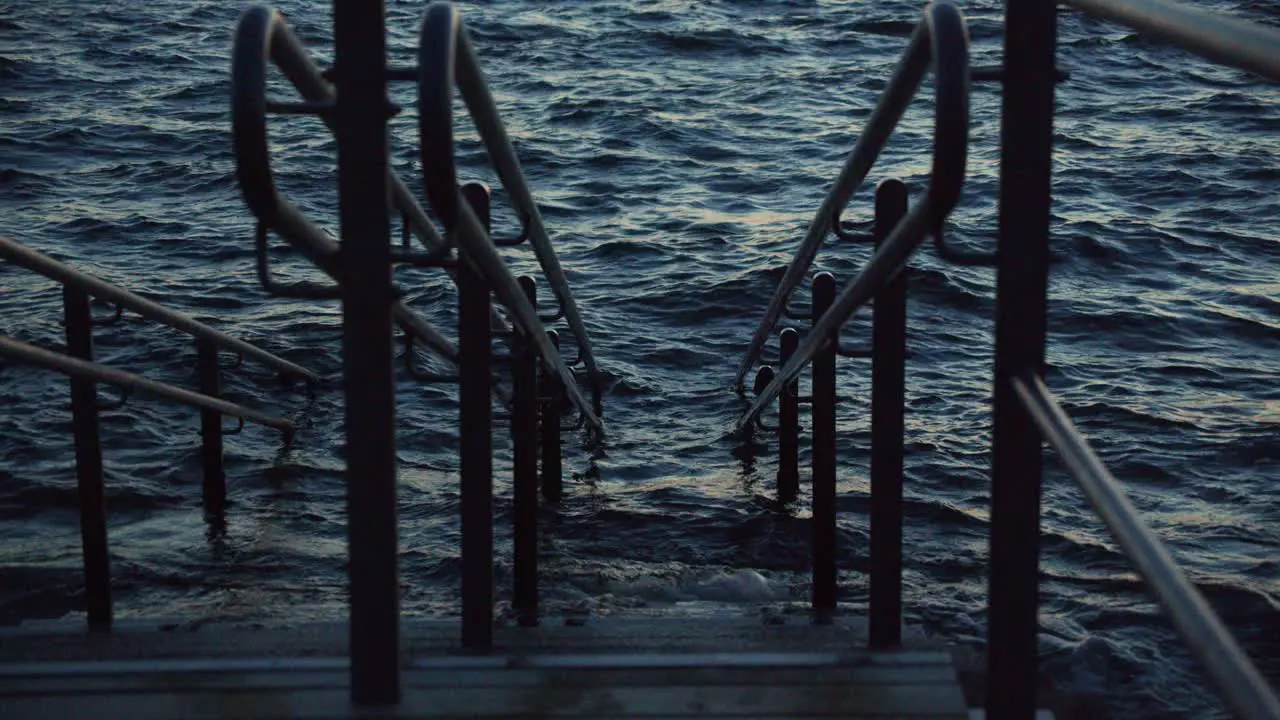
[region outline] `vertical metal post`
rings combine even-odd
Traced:
[[[994,387],[993,392],[993,461],[988,622],[987,717],[997,720],[1034,718],[1036,704],[1039,522],[1042,468],[1041,437],[1011,385],[1012,377],[1042,373],[1045,347],[1051,192],[1051,159],[1055,77],[1056,5],[1036,0],[1009,0],[1006,5],[1003,105],[1001,125],[1001,158]]]
[[[392,299],[387,174],[387,121],[389,114],[385,57],[385,8],[382,0],[334,0],[335,79],[337,92],[335,127],[338,144],[343,310],[343,337],[349,551],[351,684],[352,700],[358,704],[393,704],[400,698],[399,603],[395,444],[396,435],[393,366]]]
[[[812,590],[812,605],[817,622],[829,622],[835,612],[837,589],[836,547],[836,447],[835,434],[836,412],[836,360],[839,331],[835,331],[825,346],[815,354],[812,363],[812,396],[811,409],[813,445],[812,452],[812,533],[811,537],[813,569]],[[834,277],[827,271],[814,276],[812,295],[812,317],[815,324],[834,302],[836,290]]]
[[[457,280],[459,303],[459,349],[461,456],[460,460],[462,559],[462,646],[470,650],[488,651],[492,646],[494,590],[493,567],[493,538],[491,388],[492,359],[491,346],[491,292],[484,277],[469,264],[464,253],[458,265]],[[467,184],[462,193],[487,230],[489,226],[489,190],[483,185]]]
[[[873,353],[870,545],[871,567],[869,609],[869,643],[874,648],[894,647],[901,644],[902,518],[904,422],[904,382],[906,355],[906,309],[907,271],[905,267],[876,297],[873,312]],[[876,195],[874,238],[877,245],[888,236],[907,211],[907,188],[899,179],[888,179],[879,184]]]
[[[538,359],[531,342],[521,338],[512,352],[513,411],[511,424],[513,441],[514,491],[513,566],[513,606],[521,626],[535,626],[538,622],[538,467],[537,463],[539,406],[538,401]],[[521,276],[519,282],[531,304],[537,308],[536,286],[533,277]]]
[[[73,376],[70,380],[72,415],[83,556],[87,617],[90,630],[109,630],[112,623],[112,605],[102,458],[95,382]],[[92,320],[88,294],[70,285],[63,285],[65,327],[68,355],[88,361],[93,361],[92,340]]]
[[[778,436],[779,458],[777,481],[778,501],[782,503],[792,502],[797,498],[799,490],[798,456],[799,444],[798,381],[791,382],[779,397],[779,417]],[[779,367],[784,366],[795,352],[799,343],[799,334],[794,328],[786,328],[780,334],[780,352]]]
[[[553,373],[544,368],[541,385],[541,434],[542,440],[541,455],[542,489],[543,496],[547,501],[558,502],[563,496],[561,435],[560,430],[560,413],[562,392],[559,380]],[[549,334],[554,344],[558,345],[558,334],[551,330]]]
[[[223,458],[222,414],[214,410],[201,410],[201,423],[203,480],[202,491],[204,511],[209,518],[219,518],[225,514],[226,486]],[[196,340],[200,392],[211,397],[220,397],[221,388],[219,359],[217,346],[208,339],[200,338]]]

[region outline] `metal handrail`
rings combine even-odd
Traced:
[[[737,422],[736,429],[742,432],[803,368],[855,311],[872,299],[903,267],[913,252],[955,207],[963,183],[967,156],[969,79],[968,74],[968,31],[962,13],[954,6],[943,1],[929,6],[921,23],[917,27],[893,79],[867,126],[887,138],[906,105],[897,99],[912,97],[932,59],[935,73],[935,120],[934,151],[930,185],[925,199],[912,208],[880,246],[863,270],[843,289],[828,311],[815,323],[798,348]],[[884,143],[860,140],[835,187],[813,222],[823,228],[806,260],[803,245],[795,262],[805,261],[801,276],[826,231],[839,197],[838,191],[850,177],[862,181]],[[758,351],[794,287],[787,289],[785,276],[769,312],[748,353],[748,362]],[[892,116],[892,123],[883,126],[881,118]],[[855,162],[858,157],[869,153],[867,160]],[[849,179],[850,194],[857,183]],[[747,364],[739,368],[739,381]]]
[[[340,245],[330,234],[305,217],[294,204],[277,192],[272,177],[266,127],[267,104],[266,91],[267,61],[274,62],[305,98],[315,102],[333,102],[334,91],[278,11],[264,6],[252,6],[243,13],[237,25],[233,48],[232,77],[233,144],[237,161],[237,178],[247,204],[258,219],[287,240],[315,265],[335,279],[341,281]],[[405,215],[424,244],[431,251],[442,250],[446,245],[401,179],[388,167],[392,204]],[[450,362],[457,362],[457,348],[450,340],[423,318],[397,300],[393,305],[393,317],[400,326]]]
[[[529,301],[469,204],[462,199],[456,179],[452,126],[452,101],[454,85],[458,87],[501,182],[523,220],[542,269],[575,336],[581,357],[598,389],[601,379],[582,320],[502,122],[457,9],[447,3],[434,3],[424,14],[419,35],[419,118],[421,161],[425,187],[429,201],[449,234],[457,243],[461,254],[486,280],[501,303],[509,310],[513,323],[530,339],[544,362],[555,371],[571,401],[591,426],[603,434],[605,427],[584,395]]]
[[[449,14],[453,19],[450,23],[457,38],[454,57],[448,61],[457,84],[500,181],[517,213],[549,285],[559,304],[559,310],[570,327],[581,353],[581,358],[593,381],[602,382],[584,322],[548,234],[539,210],[526,181],[517,155],[510,141],[460,17],[449,3],[434,3],[424,16],[421,39],[426,39],[427,26],[433,13]],[[445,163],[438,171],[438,177],[455,176],[452,148],[446,153],[433,153],[433,159]],[[431,142],[438,143],[445,137],[452,141],[452,128],[434,124]],[[441,116],[429,117],[420,110],[420,122],[425,131],[428,122],[439,123]],[[424,72],[421,61],[431,51],[420,42],[420,73]],[[428,192],[439,192],[441,186],[428,184]],[[451,198],[446,192],[440,199],[448,205]],[[442,20],[438,32],[447,32]],[[427,153],[424,132],[423,155]],[[446,87],[445,97],[451,96],[451,91]],[[435,137],[434,132],[447,133]]]
[[[1181,570],[1160,541],[1143,522],[1118,481],[1102,463],[1040,378],[1032,376],[1012,379],[1013,388],[1044,437],[1056,451],[1124,553],[1136,567],[1191,650],[1236,716],[1259,720],[1280,718],[1280,701],[1202,596]]]
[[[96,363],[50,351],[0,335],[0,355],[24,363],[50,369],[69,376],[82,378],[152,395],[200,409],[213,411],[280,430],[289,438],[295,429],[292,422],[214,397],[185,389]]]
[[[304,379],[309,382],[317,382],[321,379],[317,374],[244,341],[227,335],[184,314],[167,308],[31,249],[8,237],[0,236],[0,256],[6,260],[65,285],[73,286],[96,298],[114,303],[119,308],[127,308],[145,317],[214,344],[221,348],[252,358],[279,372]]]
[[[258,74],[255,60],[270,58],[306,101],[316,106],[332,105],[336,99],[336,92],[319,67],[313,62],[300,41],[288,26],[282,14],[269,7],[258,5],[246,9],[237,25],[232,76],[238,81],[265,78],[265,61]],[[271,216],[279,198],[268,174],[263,175],[259,169],[268,167],[265,140],[265,127],[258,132],[236,133],[235,144],[238,159],[245,151],[247,157],[261,158],[262,166],[250,168],[251,172],[241,172],[239,165],[237,175],[246,201],[256,216]],[[411,230],[429,251],[444,248],[445,243],[408,187],[395,171],[389,167],[390,205],[392,210],[408,219]],[[333,130],[333,119],[330,113],[320,112],[320,118]],[[240,106],[233,89],[233,115]],[[261,145],[248,146],[260,137]],[[266,100],[263,92],[261,99],[264,113]],[[253,74],[241,76],[240,71]]]
[[[937,42],[930,30],[934,13],[938,8],[951,7],[948,3],[939,3],[926,8],[923,19],[916,27],[899,63],[843,166],[839,175],[817,211],[792,261],[779,284],[765,314],[734,376],[733,387],[742,391],[745,376],[758,358],[796,288],[800,285],[834,222],[875,164],[929,68]],[[935,172],[934,183],[940,181]]]
[[[1063,4],[1089,14],[1105,18],[1160,39],[1216,62],[1246,70],[1274,81],[1280,81],[1280,29],[1245,21],[1166,0],[1060,0]]]

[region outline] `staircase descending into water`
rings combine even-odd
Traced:
[[[335,68],[320,69],[276,10],[249,8],[237,24],[232,59],[232,120],[239,186],[256,221],[257,274],[273,296],[343,301],[351,612],[347,623],[236,625],[113,620],[96,387],[106,385],[194,407],[201,411],[205,514],[217,525],[227,513],[222,441],[224,415],[292,434],[292,422],[222,398],[220,355],[232,352],[311,386],[316,373],[2,237],[0,257],[63,284],[67,335],[65,355],[0,337],[4,357],[69,375],[82,531],[88,631],[55,621],[0,631],[0,715],[5,718],[686,717],[968,717],[1033,718],[1037,711],[1037,593],[1041,444],[1052,445],[1154,593],[1234,715],[1280,719],[1277,697],[1135,511],[1043,383],[1054,84],[1067,78],[1054,64],[1057,6],[1045,0],[1008,0],[1002,67],[969,67],[965,18],[947,1],[927,6],[890,81],[785,273],[732,383],[740,390],[756,368],[754,399],[745,398],[738,433],[777,432],[779,500],[798,497],[799,412],[807,405],[812,419],[812,593],[807,613],[746,618],[646,617],[552,620],[539,613],[538,503],[562,501],[562,432],[586,428],[589,443],[604,437],[603,380],[585,326],[458,12],[444,2],[423,13],[416,67],[387,66],[382,3],[334,0]],[[997,267],[989,623],[985,679],[964,688],[948,650],[902,624],[903,377],[907,365],[904,266],[929,234],[943,259]],[[462,547],[461,622],[401,618],[397,558],[393,331],[397,326],[405,346],[403,371],[420,382],[459,384]],[[867,616],[837,604],[835,377],[837,357],[872,359],[871,582]],[[1159,0],[1065,0],[1065,5],[1119,22],[1220,62],[1280,81],[1280,33]],[[964,186],[971,82],[999,82],[1004,90],[999,239],[994,254],[954,248],[945,242],[945,222]],[[274,188],[266,117],[317,114],[339,137],[340,242]],[[93,362],[92,327],[114,321],[93,317],[91,298],[168,325],[197,339],[198,393]],[[871,171],[906,107],[931,71],[935,114],[933,169],[924,199],[908,209],[906,185],[887,178],[876,189],[874,232],[865,239],[846,230],[839,216]],[[512,615],[495,615],[492,443],[495,401],[509,418],[514,451]],[[457,87],[523,229],[518,238],[491,237],[489,188],[457,182],[451,103]],[[387,122],[402,109],[388,102],[388,82],[416,83],[422,180],[430,215],[389,164]],[[446,271],[458,287],[457,341],[403,303],[388,270],[394,265]],[[788,306],[830,234],[877,245],[872,260],[840,289],[829,272],[813,276],[808,307]],[[274,233],[329,276],[328,283],[282,283],[272,277],[267,244]],[[501,252],[531,247],[555,304],[540,314],[534,279],[512,275]],[[870,349],[842,345],[839,328],[874,298],[874,330]],[[299,102],[267,99],[268,70],[274,66],[299,91]],[[776,366],[758,366],[783,316],[811,325],[779,332]],[[551,323],[563,322],[576,358],[566,361]],[[391,214],[402,219],[402,244],[389,243]],[[808,370],[812,394],[799,398],[797,377]],[[436,370],[421,369],[416,348],[432,353]],[[495,366],[506,369],[510,383],[494,383]],[[776,405],[776,425],[760,421]]]

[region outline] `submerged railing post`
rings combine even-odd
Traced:
[[[343,341],[349,550],[351,689],[353,703],[362,704],[394,704],[400,699],[399,608],[395,397],[394,392],[390,231],[388,215],[388,163],[387,120],[390,114],[385,57],[385,6],[381,0],[334,0],[335,79],[337,102],[334,115],[338,145],[341,242],[339,261],[343,306]]]
[[[544,499],[554,502],[560,501],[563,496],[561,433],[560,427],[561,385],[554,373],[544,366],[541,385],[541,486]],[[558,347],[558,335],[553,330],[549,335],[553,343]]]
[[[794,501],[799,494],[799,481],[798,460],[799,442],[798,381],[791,382],[779,397],[779,416],[778,437],[779,459],[777,479],[777,493],[779,502],[786,503]],[[785,328],[779,335],[780,351],[779,366],[785,365],[799,345],[799,334],[794,328]]]
[[[70,380],[73,433],[76,459],[77,491],[79,499],[87,617],[89,630],[109,630],[112,623],[112,606],[102,458],[95,382],[71,376]],[[84,291],[70,285],[63,285],[65,328],[68,355],[88,361],[93,361],[92,340],[92,320],[89,297]]]
[[[202,465],[203,471],[202,496],[204,510],[208,518],[219,518],[225,514],[226,486],[223,457],[222,415],[217,410],[201,410]],[[211,397],[221,397],[221,371],[217,346],[208,339],[201,338],[196,340],[200,392]]]
[[[778,502],[790,502],[800,495],[800,403],[795,395],[799,395],[800,382],[791,382],[778,398]],[[800,334],[793,328],[785,328],[778,336],[778,366],[785,365],[800,344]]]
[[[1003,108],[1001,123],[1001,162],[993,402],[992,489],[988,622],[987,717],[996,720],[1031,720],[1036,711],[1039,524],[1042,468],[1041,435],[1017,396],[1012,380],[1042,374],[1045,350],[1051,192],[1051,160],[1055,81],[1056,5],[1038,0],[1010,0],[1006,5]]]
[[[836,541],[836,450],[835,429],[836,379],[835,374],[839,330],[832,332],[827,343],[814,355],[812,365],[812,521],[811,548],[813,566],[812,605],[817,622],[829,622],[836,608],[837,594]],[[814,276],[812,294],[812,314],[815,324],[834,302],[836,290],[834,277],[827,271]]]
[[[514,473],[513,582],[512,605],[521,626],[533,626],[538,624],[538,421],[539,417],[538,390],[538,362],[536,349],[521,336],[512,352],[513,409],[511,422]],[[537,308],[536,285],[533,277],[519,277],[520,284],[531,304]]]
[[[487,281],[462,255],[457,270],[458,299],[461,451],[460,464],[461,501],[462,621],[461,643],[465,649],[482,651],[492,647],[494,587],[493,571],[492,435],[491,386],[492,361],[491,296]],[[461,191],[485,229],[489,228],[490,212],[488,187],[468,183]]]
[[[906,308],[907,272],[905,267],[876,297],[873,312],[871,500],[870,525],[870,547],[871,567],[869,601],[869,643],[874,648],[888,648],[901,644],[902,517],[904,420],[904,371],[906,359]],[[899,179],[889,179],[879,184],[876,195],[874,238],[878,246],[907,213],[907,188]]]

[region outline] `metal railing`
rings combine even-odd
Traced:
[[[336,104],[334,88],[311,58],[278,11],[262,6],[254,6],[245,11],[237,24],[232,57],[232,102],[233,142],[237,163],[237,178],[246,203],[260,223],[257,232],[258,272],[264,288],[276,295],[321,299],[341,297],[340,287],[305,284],[280,285],[271,280],[266,259],[266,231],[277,232],[327,275],[340,281],[344,275],[339,241],[311,220],[276,190],[271,168],[266,121],[268,113],[315,113],[333,129]],[[386,169],[390,202],[427,249],[428,258],[402,257],[407,261],[438,261],[448,247],[402,181],[390,167]],[[417,313],[398,300],[393,303],[394,320],[406,331],[449,362],[457,363],[457,346]],[[268,101],[266,94],[268,62],[275,64],[303,97],[306,103],[290,105]]]
[[[38,366],[68,376],[116,386],[128,393],[135,391],[202,410],[212,411],[282,431],[288,438],[294,430],[294,424],[290,421],[212,396],[199,393],[103,365],[47,350],[0,335],[0,355],[20,363]]]
[[[522,237],[527,237],[560,307],[555,316],[562,315],[571,328],[580,356],[598,392],[601,379],[584,324],[518,160],[478,62],[459,12],[448,3],[435,3],[426,11],[420,28],[418,78],[420,148],[424,187],[433,208],[468,260],[476,266],[524,334],[531,339],[543,361],[552,367],[587,423],[603,433],[603,426],[576,386],[573,376],[488,234],[467,203],[462,202],[457,183],[452,131],[452,100],[455,83],[463,98],[490,159],[522,222]]]
[[[538,451],[541,446],[542,496],[554,502],[561,495],[561,410],[568,401],[598,438],[604,434],[600,405],[603,380],[583,321],[457,12],[445,4],[432,4],[423,17],[417,68],[387,67],[384,5],[337,0],[334,4],[335,65],[330,72],[318,69],[277,11],[253,6],[241,16],[234,40],[232,68],[233,134],[241,189],[258,222],[256,245],[260,281],[270,293],[294,297],[344,300],[344,391],[360,402],[347,402],[351,649],[353,698],[358,702],[392,702],[399,696],[395,436],[395,403],[387,343],[393,319],[407,334],[405,358],[409,375],[422,382],[458,382],[459,390],[463,613],[463,646],[479,650],[492,646],[493,562],[492,393],[507,400],[492,378],[494,334],[506,337],[512,378],[511,418],[515,481],[515,603],[522,623],[536,622]],[[274,188],[265,121],[272,114],[317,114],[337,137],[341,242],[313,222]],[[459,89],[523,228],[519,239],[499,240],[489,236],[490,194],[488,188],[472,183],[459,187],[455,169],[451,104],[455,86]],[[388,99],[389,82],[417,82],[420,146],[425,192],[444,233],[438,232],[388,162],[388,120],[401,110]],[[389,275],[392,264],[445,268],[458,290],[458,337],[456,345],[401,301]],[[335,281],[331,284],[275,283],[267,266],[267,233],[275,231]],[[497,247],[530,243],[557,303],[549,314],[539,315],[532,279],[514,277]],[[274,63],[302,96],[302,103],[275,102],[266,98],[267,70]],[[457,368],[453,376],[418,372],[411,351],[416,339]],[[561,358],[557,336],[542,325],[564,318],[578,355],[571,363]],[[388,210],[404,217],[404,245],[397,248],[388,244]],[[571,368],[584,364],[593,394],[588,400]],[[411,251],[408,235],[417,234],[427,252]]]
[[[1044,440],[1054,447],[1127,556],[1133,562],[1231,710],[1241,718],[1280,718],[1280,702],[1200,595],[1142,521],[1118,484],[1076,431],[1043,383],[1049,259],[1049,217],[1057,13],[1055,4],[1041,0],[1009,0],[1005,30],[1005,78],[996,309],[996,354],[993,408],[993,449],[987,706],[989,717],[1032,718],[1036,704],[1039,520],[1042,468],[1041,445]],[[1112,20],[1219,62],[1280,81],[1280,30],[1250,24],[1163,0],[1065,0],[1066,5]]]
[[[1167,0],[1060,0],[1063,4],[1088,14],[1109,19],[1221,64],[1236,67],[1275,81],[1280,81],[1280,30]]]
[[[287,420],[221,399],[220,351],[235,352],[241,360],[247,356],[285,377],[303,379],[310,385],[320,380],[317,374],[182,314],[69,266],[0,235],[0,258],[58,282],[62,286],[67,354],[61,354],[0,336],[0,357],[55,371],[70,377],[72,428],[74,442],[88,623],[93,630],[109,629],[113,619],[99,412],[122,407],[134,391],[201,410],[202,501],[208,519],[216,525],[221,524],[226,502],[226,480],[223,462],[223,415],[259,424],[282,431],[288,445],[295,426]],[[126,309],[195,337],[197,349],[199,393],[93,362],[92,327],[117,322]],[[96,384],[102,383],[119,387],[123,396],[113,405],[98,404]],[[90,297],[114,304],[115,316],[108,320],[96,320],[91,313]]]
[[[826,236],[838,219],[840,212],[870,170],[931,65],[935,73],[935,115],[932,170],[927,195],[896,226],[861,272],[842,289],[830,309],[821,315],[788,360],[737,421],[737,431],[745,430],[831,339],[848,318],[877,294],[902,268],[930,231],[934,231],[941,242],[941,225],[958,200],[964,180],[968,137],[969,86],[968,37],[963,17],[955,7],[946,2],[929,5],[911,37],[902,58],[836,182],[814,218],[796,256],[783,277],[735,375],[734,384],[741,387],[744,375],[751,368]]]
[[[981,75],[1005,84],[1001,165],[1000,244],[994,259],[997,266],[997,346],[994,408],[988,712],[990,717],[1030,718],[1035,711],[1038,547],[1041,437],[1048,439],[1061,455],[1128,557],[1133,561],[1236,715],[1251,718],[1280,717],[1280,705],[1264,680],[1149,530],[1039,380],[1044,360],[1053,85],[1066,77],[1055,67],[1056,13],[1053,3],[1014,0],[1008,5],[1005,64]],[[813,419],[814,611],[834,608],[830,551],[831,533],[819,534],[819,526],[834,524],[831,502],[833,439],[831,361],[839,347],[837,330],[858,307],[876,295],[878,313],[883,289],[932,225],[943,259],[969,263],[978,258],[947,249],[938,225],[928,219],[933,194],[902,220],[859,275],[832,304],[827,273],[814,278],[813,329],[797,348],[794,335],[783,338],[782,369],[757,380],[757,397],[736,427],[747,431],[767,404],[779,397],[779,494],[794,497],[794,444],[795,378],[807,363],[813,364]],[[1107,17],[1215,60],[1280,80],[1280,32],[1173,4],[1143,0],[1065,0],[1068,5]],[[913,91],[919,77],[904,73],[918,47],[919,28],[903,61],[782,280],[733,381],[738,390],[778,320],[829,230],[839,234],[839,210],[865,177],[909,97],[889,99],[906,82]],[[871,643],[896,638],[896,629],[880,626],[898,621],[899,566],[888,582],[880,578],[901,542],[900,498],[888,497],[901,491],[901,414],[881,412],[873,398]],[[900,342],[893,327],[875,318],[877,361]],[[897,483],[882,481],[879,469],[886,446],[897,469]],[[881,440],[881,425],[892,426],[897,450]],[[881,391],[878,365],[873,397]]]
[[[265,288],[277,295],[319,298],[338,298],[345,273],[340,260],[341,244],[277,191],[272,176],[266,124],[267,114],[317,114],[334,130],[337,119],[334,88],[277,11],[257,5],[244,12],[237,26],[233,58],[233,129],[238,179],[247,204],[260,223],[257,233],[259,273]],[[443,240],[394,170],[387,165],[390,204],[428,250],[424,255],[393,249],[390,262],[452,268],[458,260],[448,255],[452,242],[460,242],[467,262],[475,264],[510,314],[518,329],[535,343],[543,362],[554,369],[569,398],[590,426],[603,435],[604,426],[519,287],[490,236],[465,209],[460,212],[454,171],[450,106],[454,58],[443,65],[434,59],[414,70],[387,71],[391,80],[419,80],[424,180],[429,197],[449,236]],[[602,381],[582,319],[545,228],[459,20],[449,30],[463,39],[458,44],[459,83],[501,180],[522,220],[521,240],[528,238],[560,306],[552,318],[565,317],[597,394]],[[339,284],[327,287],[310,284],[281,285],[271,281],[265,258],[266,230],[277,232]],[[425,319],[398,300],[392,305],[395,322],[447,361],[458,364],[458,347]],[[267,62],[274,63],[305,99],[303,103],[272,102],[266,96]],[[456,41],[435,30],[438,39],[423,38],[422,56],[443,46],[452,52]],[[423,112],[426,91],[445,99],[444,114]],[[453,184],[452,195],[440,193],[445,179]],[[506,325],[495,312],[494,321],[504,330]],[[429,11],[422,29],[427,32]]]
[[[1010,0],[1005,29],[1005,79],[996,309],[996,353],[993,408],[993,446],[987,708],[990,717],[1032,718],[1036,703],[1039,524],[1043,439],[1055,447],[1128,558],[1134,563],[1233,712],[1244,718],[1280,718],[1280,703],[1192,585],[1188,582],[1124,496],[1116,480],[1102,467],[1043,385],[1048,276],[1052,149],[1057,11],[1054,3],[1037,0]],[[1280,32],[1161,0],[1066,0],[1065,4],[1107,18],[1216,61],[1280,81]]]
[[[423,182],[426,194],[447,232],[454,234],[463,253],[476,265],[523,332],[530,336],[544,362],[554,367],[575,404],[593,427],[604,430],[572,383],[572,376],[504,261],[458,191],[453,154],[453,87],[457,84],[493,166],[521,220],[522,237],[528,237],[559,306],[558,312],[570,326],[581,360],[597,388],[602,381],[586,329],[536,203],[483,75],[460,14],[450,4],[434,3],[422,19],[419,46],[419,132]]]
[[[1045,439],[1055,450],[1123,551],[1152,590],[1179,633],[1220,690],[1235,714],[1243,718],[1280,718],[1280,703],[1226,628],[1158,539],[1142,521],[1121,485],[1095,454],[1040,378],[1033,376],[1013,379],[1013,387]]]
[[[95,298],[115,304],[118,308],[131,310],[142,316],[212,343],[218,347],[255,360],[278,372],[311,382],[318,382],[320,378],[317,374],[248,343],[221,332],[182,313],[174,311],[33,250],[7,237],[0,236],[0,258],[54,280],[63,285],[75,287]]]
[[[982,71],[982,79],[1003,82],[999,244],[993,259],[997,269],[996,340],[993,415],[987,713],[992,718],[1032,719],[1036,710],[1041,443],[1047,441],[1057,452],[1125,554],[1131,560],[1235,716],[1252,719],[1280,718],[1280,701],[1203,598],[1139,516],[1120,485],[1091,450],[1042,381],[1046,332],[1054,84],[1067,76],[1055,67],[1057,4],[1043,0],[1010,0],[1007,5],[1004,65]],[[869,264],[831,305],[828,273],[814,279],[813,330],[797,348],[793,330],[783,337],[781,371],[763,376],[769,380],[736,427],[746,431],[768,403],[779,396],[781,425],[794,420],[794,380],[806,363],[813,363],[814,525],[819,525],[820,496],[830,494],[829,468],[820,469],[819,456],[831,454],[831,430],[819,427],[819,404],[831,403],[830,359],[838,346],[837,330],[857,307],[876,294],[878,314],[883,295],[877,294],[930,228],[930,198],[900,221]],[[1226,65],[1280,81],[1280,31],[1160,0],[1063,0],[1069,7],[1110,19]],[[919,28],[900,67],[783,279],[734,379],[738,389],[755,360],[829,229],[838,230],[838,212],[867,173],[906,101],[889,97],[905,83],[913,89],[922,70],[903,73],[919,50]],[[901,511],[885,494],[900,493],[902,415],[880,414],[873,396],[871,643],[894,634],[879,624],[898,620],[894,596],[885,596],[895,613],[883,615],[885,582],[876,577],[886,571],[878,547],[900,543]],[[895,434],[898,484],[881,490],[877,468],[882,424]],[[779,494],[796,452],[785,428],[780,428]],[[815,610],[819,609],[817,585],[830,573],[814,532]],[[936,233],[942,257],[967,263],[975,259],[947,249]],[[887,346],[901,342],[886,325]],[[881,517],[887,510],[898,516],[885,523]],[[877,337],[875,356],[883,350]],[[883,330],[877,316],[875,334]]]

